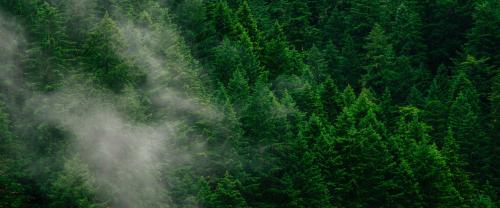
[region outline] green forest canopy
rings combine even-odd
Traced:
[[[275,0],[122,0],[0,0],[0,207],[86,207],[204,207],[209,208],[272,207],[478,207],[491,208],[499,206],[500,177],[500,1],[496,0],[333,0]]]

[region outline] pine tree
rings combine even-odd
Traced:
[[[382,28],[380,25],[376,24],[366,39],[367,43],[366,42],[365,48],[367,51],[365,59],[365,64],[363,68],[367,71],[362,78],[362,83],[364,87],[371,87],[377,92],[381,93],[386,85],[392,90],[391,83],[392,80],[397,80],[397,75],[394,70],[395,55],[391,45]]]
[[[500,64],[500,52],[497,46],[500,42],[500,19],[500,2],[493,0],[482,0],[476,2],[474,6],[475,6],[473,13],[473,25],[468,34],[468,41],[466,45],[468,52],[479,58],[489,58],[487,62],[499,68]]]
[[[426,59],[425,54],[426,46],[424,45],[421,30],[422,32],[422,22],[418,14],[415,10],[415,8],[410,7],[413,5],[407,5],[411,2],[402,2],[397,8],[393,23],[393,31],[391,35],[394,41],[394,48],[398,56],[402,56],[411,57],[411,66],[417,67],[421,64],[425,63]]]
[[[239,49],[234,42],[226,38],[220,43],[220,45],[214,48],[213,57],[211,61],[213,78],[214,80],[218,80],[225,84],[227,83],[237,68],[241,67],[241,58],[239,55]]]
[[[459,207],[464,204],[457,190],[453,185],[452,176],[446,164],[445,158],[441,154],[435,145],[421,144],[416,145],[410,150],[412,153],[412,160],[411,165],[420,187],[420,192],[423,197],[423,207]]]
[[[226,172],[224,176],[217,184],[214,190],[210,190],[207,183],[205,182],[202,190],[199,194],[198,198],[201,199],[201,203],[203,207],[212,208],[243,208],[248,206],[245,200],[242,196],[238,189],[239,189],[241,185],[239,181],[232,176],[227,172]]]
[[[420,203],[418,198],[422,197],[421,205],[425,207],[429,206],[434,207],[444,206],[444,207],[461,205],[463,200],[453,183],[452,174],[446,163],[446,159],[432,142],[430,142],[429,131],[430,127],[420,120],[420,110],[414,107],[405,107],[400,110],[402,114],[400,117],[397,130],[392,138],[392,146],[398,158],[402,160],[406,160],[411,168],[416,181],[419,187],[419,195],[411,197],[416,203]]]
[[[251,39],[255,44],[255,49],[256,53],[261,51],[261,47],[263,43],[263,36],[261,31],[259,30],[256,18],[254,16],[253,12],[252,12],[247,0],[243,0],[243,1],[239,8],[238,9],[237,13],[238,19],[240,23],[246,30],[248,34]]]
[[[410,89],[410,91],[407,100],[407,102],[408,104],[416,107],[421,108],[423,107],[425,100],[424,102],[424,97],[422,93],[414,86]]]
[[[362,66],[362,59],[359,54],[358,50],[356,47],[356,43],[352,36],[348,35],[342,39],[341,57],[342,57],[340,64],[340,69],[347,71],[345,77],[347,84],[357,89],[360,85],[359,81],[362,77],[364,73],[364,70]]]
[[[390,203],[392,199],[396,186],[394,179],[394,175],[397,171],[398,167],[389,151],[386,137],[386,131],[384,126],[377,118],[377,113],[379,108],[372,100],[372,96],[367,90],[363,90],[354,103],[344,108],[342,112],[338,117],[335,126],[335,134],[338,138],[334,141],[335,149],[338,155],[340,161],[333,163],[338,165],[330,168],[334,177],[332,194],[335,196],[334,204],[341,206],[352,207],[373,205],[376,206]]]
[[[266,74],[262,74],[256,82],[250,97],[248,101],[248,105],[243,114],[242,119],[243,126],[245,130],[245,135],[251,138],[252,143],[257,144],[268,144],[275,139],[275,137],[278,133],[275,125],[276,110],[278,106],[278,102],[274,94],[267,85],[266,79]]]
[[[479,103],[478,104],[480,108],[484,112],[489,112],[489,105],[487,100],[488,94],[491,88],[490,83],[493,73],[492,67],[491,67],[486,63],[487,59],[483,58],[484,59],[477,59],[472,56],[467,56],[463,61],[457,64],[458,71],[463,71],[467,76],[467,77],[472,83],[478,94]]]
[[[468,164],[467,170],[471,172],[477,173],[480,175],[474,177],[484,177],[488,170],[487,163],[487,159],[490,155],[488,149],[485,149],[490,145],[488,140],[478,121],[477,110],[477,105],[473,98],[462,92],[460,92],[453,103],[450,109],[449,120],[449,126],[452,131],[457,142],[461,148],[462,157],[465,158]]]
[[[492,81],[492,87],[489,99],[491,103],[492,108],[491,115],[491,125],[489,134],[491,138],[495,138],[495,135],[500,135],[500,70],[497,70],[495,75]],[[498,175],[500,172],[500,143],[499,139],[493,139],[492,146],[493,144],[492,153],[493,157],[491,159],[491,163],[492,171],[493,175]],[[500,185],[500,180],[493,179],[492,182],[497,188],[499,183]]]
[[[273,27],[273,31],[269,41],[265,46],[262,53],[261,60],[263,65],[270,73],[270,79],[273,79],[280,75],[284,73],[289,74],[300,74],[305,66],[299,53],[290,48],[289,44],[286,40],[282,27],[276,22]]]
[[[20,156],[21,149],[15,140],[15,136],[11,130],[12,126],[5,104],[0,99],[0,164],[2,164],[0,167],[0,207],[11,207],[15,208],[28,206],[30,196],[27,193],[31,187],[27,184],[22,182],[22,178],[25,174],[21,164],[23,163]]]
[[[318,36],[315,34],[316,30],[310,25],[310,21],[312,14],[309,9],[307,2],[298,0],[288,0],[286,8],[286,20],[284,24],[287,32],[287,36],[290,43],[300,50],[306,49],[316,42],[314,38]]]
[[[141,75],[138,70],[130,66],[119,56],[120,50],[123,50],[123,40],[120,34],[121,34],[116,23],[112,20],[110,16],[106,14],[90,33],[83,47],[83,57],[86,66],[86,70],[90,72],[94,75],[97,82],[115,91],[121,91],[125,85],[136,84],[136,83]]]
[[[326,65],[327,71],[326,73],[330,75],[329,77],[335,80],[335,84],[339,85],[339,87],[347,86],[347,71],[349,70],[343,70],[345,69],[343,65],[344,59],[341,55],[340,52],[334,44],[330,41],[329,41],[326,46],[323,53],[325,58]]]
[[[466,33],[472,22],[472,18],[471,9],[473,5],[473,1],[454,1],[439,0],[435,1],[415,1],[416,5],[424,24],[423,27],[423,37],[428,49],[427,54],[428,62],[427,66],[431,69],[435,69],[442,64],[450,64],[452,60],[456,56],[466,39]]]
[[[332,123],[340,111],[341,110],[339,101],[340,93],[337,86],[335,84],[333,80],[328,76],[322,84],[321,95],[322,104],[326,112],[326,116],[329,121]]]
[[[383,23],[387,22],[383,8],[383,2],[378,0],[373,1],[365,0],[356,0],[349,3],[350,7],[347,14],[346,20],[346,24],[354,26],[347,28],[348,33],[353,36],[358,47],[355,48],[360,49],[362,38],[369,34],[370,31],[376,23]]]
[[[447,135],[444,139],[443,147],[441,152],[445,159],[452,175],[452,180],[455,186],[459,192],[462,198],[464,198],[466,204],[471,204],[475,194],[474,191],[475,190],[469,178],[469,174],[463,169],[466,167],[466,163],[463,161],[462,156],[458,153],[460,152],[460,148],[453,136],[453,133],[451,129],[448,129]]]
[[[36,41],[32,42],[27,51],[27,57],[25,61],[26,67],[26,74],[33,83],[34,87],[43,91],[50,91],[56,89],[60,84],[65,68],[68,63],[69,44],[64,25],[65,21],[59,11],[46,2],[38,6],[34,15],[31,30],[33,37]]]
[[[309,66],[311,71],[313,75],[314,80],[313,81],[317,83],[321,82],[324,78],[324,75],[327,74],[326,68],[327,66],[327,62],[323,53],[319,48],[314,45],[307,52],[307,54],[304,61]]]
[[[448,127],[447,119],[449,110],[447,105],[448,99],[448,78],[445,66],[441,66],[437,74],[434,78],[427,92],[427,95],[425,99],[425,103],[423,117],[424,122],[430,125],[432,128],[429,133],[433,139],[433,141],[441,148],[443,144],[442,138],[445,138],[446,134],[446,130]]]
[[[244,74],[240,71],[242,70],[237,69],[233,74],[231,79],[229,80],[228,87],[228,91],[233,105],[237,107],[236,109],[245,109],[248,99],[250,95],[250,89],[248,81]]]
[[[448,96],[448,100],[450,103],[454,101],[458,96],[461,92],[468,100],[467,100],[472,106],[474,111],[478,111],[478,95],[474,85],[473,84],[470,80],[468,74],[463,70],[459,70],[451,79]]]
[[[64,169],[52,183],[48,194],[51,199],[51,207],[67,207],[90,208],[106,207],[104,203],[98,203],[96,200],[96,188],[95,181],[87,168],[82,161],[75,157],[75,158],[67,160],[64,166]]]
[[[233,11],[232,10],[225,1],[216,1],[214,2],[210,2],[207,12],[208,20],[208,24],[213,25],[215,32],[214,36],[216,36],[219,41],[223,40],[224,36],[232,37],[236,37],[242,31],[237,31],[237,25],[236,27],[237,22],[234,17]]]

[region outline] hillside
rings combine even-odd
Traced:
[[[500,0],[226,0],[0,0],[0,208],[109,208],[199,207],[208,208],[240,208],[247,207],[278,208],[437,207],[492,208],[500,206],[500,40]]]

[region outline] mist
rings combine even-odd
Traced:
[[[121,15],[117,21],[126,49],[115,52],[123,59],[136,65],[147,77],[147,83],[141,90],[145,91],[151,103],[150,107],[157,109],[152,116],[156,119],[148,122],[139,121],[128,114],[132,113],[142,115],[146,115],[136,89],[128,87],[118,94],[101,88],[96,88],[90,79],[84,76],[68,74],[62,86],[52,92],[44,93],[29,89],[22,83],[18,83],[23,69],[15,60],[19,60],[18,56],[24,52],[22,47],[25,43],[25,39],[21,32],[16,32],[21,26],[17,22],[0,15],[0,46],[1,84],[8,89],[7,94],[23,97],[23,106],[11,106],[31,113],[28,119],[34,122],[47,122],[67,132],[72,137],[68,146],[69,158],[77,156],[88,167],[93,179],[90,183],[97,188],[100,198],[107,198],[107,202],[114,207],[170,207],[172,203],[165,185],[165,178],[160,170],[176,167],[180,163],[192,160],[191,153],[174,150],[170,142],[182,133],[178,126],[187,125],[194,119],[203,119],[207,121],[221,120],[221,116],[206,98],[186,88],[183,82],[187,79],[196,79],[196,65],[182,50],[176,28],[162,27],[147,25],[138,26],[133,21]],[[85,16],[81,12],[86,5],[80,2],[71,7],[66,7],[67,12],[75,12],[76,17]],[[203,144],[195,145],[194,151],[203,150]],[[197,87],[202,88],[201,83]]]

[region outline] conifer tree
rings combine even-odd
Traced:
[[[25,61],[27,75],[31,80],[36,88],[43,91],[50,91],[56,89],[60,84],[65,68],[68,63],[69,44],[64,25],[65,21],[59,11],[48,3],[45,2],[36,8],[31,29],[31,33],[36,41],[32,42],[27,52],[27,57]]]
[[[291,74],[300,74],[305,66],[299,53],[295,50],[291,49],[281,26],[276,22],[273,27],[273,31],[270,38],[269,42],[265,45],[261,59],[263,65],[270,73],[270,79],[276,78],[279,74],[280,75],[284,73]]]
[[[260,52],[263,42],[263,37],[262,33],[259,29],[257,21],[249,5],[247,0],[243,0],[243,1],[239,8],[238,9],[237,14],[239,22],[245,29],[251,39],[255,44],[255,48],[257,52]]]
[[[410,2],[403,2],[397,7],[393,23],[393,31],[391,35],[394,41],[394,48],[398,56],[402,56],[411,57],[412,66],[417,67],[426,61],[425,53],[426,47],[423,43],[422,32],[422,22],[416,10],[412,6]]]
[[[500,21],[500,2],[493,0],[482,0],[475,2],[473,14],[473,25],[468,34],[468,41],[466,44],[467,50],[472,54],[478,58],[489,58],[487,62],[496,67],[500,67],[500,52],[497,46],[500,42]]]
[[[11,130],[12,126],[11,120],[7,111],[5,104],[0,99],[0,164],[2,164],[0,167],[0,207],[15,207],[15,208],[28,206],[30,198],[29,193],[31,187],[19,180],[24,175],[22,165],[22,161],[19,153],[21,149],[15,140],[14,135]]]
[[[489,99],[491,103],[492,108],[491,115],[492,121],[489,134],[490,134],[491,138],[495,138],[495,135],[500,135],[500,70],[497,70],[495,75],[492,81],[492,87]],[[493,143],[491,163],[492,171],[493,175],[498,175],[500,172],[500,141],[497,139],[493,139]],[[496,184],[496,185],[500,184],[500,180],[493,180],[492,183]]]
[[[233,37],[237,37],[238,33],[236,25],[237,21],[234,19],[234,15],[232,10],[225,1],[216,1],[211,3],[210,1],[207,13],[208,19],[209,20],[208,24],[213,25],[214,29],[215,35],[219,41],[223,40],[224,36]]]
[[[201,200],[201,205],[208,208],[216,208],[220,207],[225,208],[243,208],[248,206],[245,200],[242,196],[238,189],[239,189],[241,185],[239,181],[232,176],[227,172],[226,172],[224,176],[216,185],[215,190],[210,190],[209,184],[205,181],[202,186],[202,190],[197,197]]]
[[[345,77],[347,84],[357,89],[360,85],[359,80],[361,79],[365,72],[363,68],[362,59],[358,52],[358,50],[356,47],[356,43],[352,36],[347,35],[341,40],[342,42],[341,55],[342,59],[341,64],[341,68],[343,71],[347,71]]]
[[[389,151],[386,137],[386,131],[384,126],[377,118],[376,112],[380,109],[372,100],[372,96],[367,90],[363,90],[359,96],[353,104],[344,108],[342,112],[337,119],[335,126],[336,133],[334,134],[339,138],[334,141],[336,151],[340,157],[338,163],[340,166],[331,168],[335,177],[332,193],[339,201],[334,201],[335,205],[352,207],[382,204],[386,204],[390,202],[396,186],[395,181],[393,180],[397,167]],[[371,173],[367,175],[362,173],[369,169]],[[372,187],[367,189],[364,187]]]
[[[488,150],[489,142],[478,121],[477,110],[477,105],[473,98],[462,92],[460,92],[453,103],[450,109],[449,120],[449,126],[454,135],[453,135],[460,147],[461,147],[462,157],[465,158],[469,166],[467,167],[468,171],[478,173],[482,176],[488,171],[487,163],[487,159],[490,155]]]
[[[299,50],[303,50],[308,48],[315,43],[315,38],[317,35],[315,34],[316,30],[310,25],[310,21],[312,14],[309,9],[307,2],[298,0],[288,0],[286,8],[287,15],[286,19],[285,26],[286,31],[288,31],[287,36],[291,44],[295,46]]]
[[[319,48],[314,45],[308,51],[304,61],[307,65],[309,65],[311,71],[313,75],[314,82],[319,83],[324,79],[323,75],[327,74],[326,70],[327,64],[327,62],[323,53]]]
[[[339,96],[340,98],[340,93],[337,86],[329,76],[328,76],[322,84],[321,94],[321,98],[324,109],[326,111],[326,115],[327,119],[331,122],[333,122],[335,118],[341,110]]]
[[[425,123],[429,124],[432,128],[429,133],[433,140],[438,146],[442,147],[443,143],[442,138],[445,138],[446,134],[446,130],[448,127],[447,119],[449,110],[447,105],[448,101],[448,77],[445,71],[446,70],[444,66],[441,66],[437,74],[432,81],[429,88],[428,87],[427,95],[425,99],[425,105],[423,115],[423,119]]]
[[[334,44],[330,41],[329,41],[326,46],[323,53],[325,58],[324,57],[326,64],[327,72],[330,76],[335,82],[339,87],[344,87],[342,86],[347,85],[347,70],[345,70],[344,65],[345,59],[341,56],[340,52]]]
[[[397,75],[394,70],[395,55],[391,45],[382,28],[380,25],[376,24],[366,39],[367,41],[365,48],[367,51],[365,59],[365,64],[363,68],[367,71],[362,78],[362,82],[364,87],[371,87],[377,92],[381,93],[383,90],[383,86],[387,86],[391,89],[395,89],[391,85],[391,80],[397,80]]]
[[[421,144],[413,146],[412,153],[412,166],[415,175],[420,186],[420,191],[422,195],[424,207],[459,207],[463,204],[463,200],[460,196],[458,191],[453,185],[452,176],[446,164],[445,158],[441,154],[435,145]]]
[[[246,77],[240,69],[237,69],[233,74],[231,79],[229,80],[228,87],[228,91],[233,104],[238,108],[235,109],[245,109],[248,99],[250,95],[250,89],[248,81]]]
[[[135,84],[140,74],[135,68],[131,67],[123,61],[119,54],[123,48],[123,40],[117,25],[107,13],[95,27],[89,35],[83,47],[83,54],[86,66],[86,70],[93,73],[97,82],[115,91],[121,91],[125,85]]]
[[[353,25],[354,27],[347,28],[348,33],[353,36],[355,40],[355,44],[358,46],[357,49],[360,49],[362,45],[358,44],[362,42],[362,38],[367,36],[373,27],[376,23],[384,23],[387,21],[385,15],[388,14],[384,12],[383,7],[384,2],[377,0],[373,1],[365,0],[355,0],[349,3],[350,6],[347,14],[348,16],[346,21],[347,25]]]
[[[97,194],[96,191],[95,180],[87,168],[82,161],[76,158],[65,161],[64,169],[51,185],[50,190],[48,194],[52,201],[51,203],[51,207],[63,207],[94,208],[105,207],[105,203],[95,203]]]
[[[470,180],[469,175],[464,169],[467,165],[464,161],[459,153],[460,152],[460,148],[458,144],[454,139],[452,130],[448,128],[448,132],[444,140],[442,151],[441,151],[446,160],[448,166],[452,175],[452,180],[455,186],[466,204],[471,204],[475,196],[474,189],[473,185]]]

